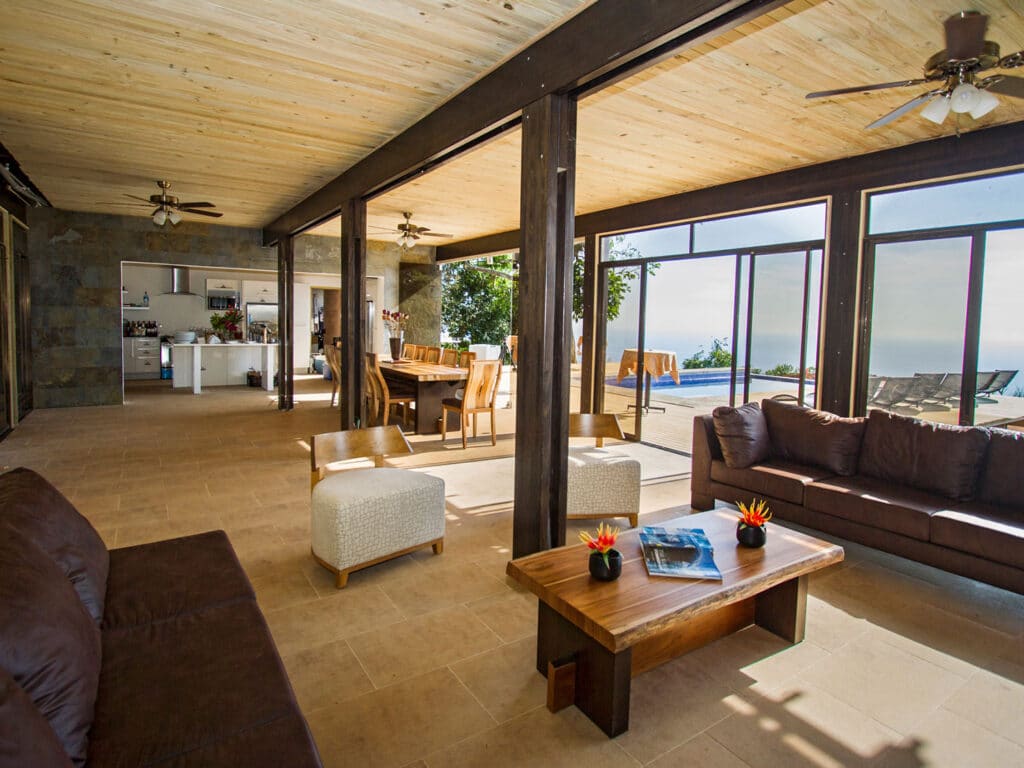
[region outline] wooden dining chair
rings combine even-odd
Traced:
[[[414,345],[415,347],[413,357],[414,360],[418,361],[422,361],[425,359],[427,348],[425,345]]]
[[[641,468],[639,461],[625,454],[602,449],[605,438],[620,440],[626,439],[615,414],[590,414],[572,413],[569,417],[569,437],[595,438],[595,448],[570,446],[568,450],[567,463],[567,519],[599,519],[613,517],[627,517],[631,527],[637,527],[640,506]]]
[[[331,375],[332,380],[331,407],[335,405],[335,395],[338,394],[338,402],[340,406],[340,386],[341,376],[340,353],[339,349],[333,345],[327,345],[324,349],[325,356]]]
[[[455,367],[458,365],[459,355],[459,351],[454,348],[444,348],[441,357],[441,364],[448,366]]]
[[[459,354],[458,363],[458,367],[463,368],[469,368],[471,363],[476,360],[476,353],[469,351],[461,351]]]
[[[440,347],[426,346],[424,352],[423,361],[429,363],[439,364],[442,351]]]
[[[477,417],[479,413],[490,412],[492,446],[496,444],[495,404],[502,365],[500,360],[474,361],[469,365],[469,374],[463,398],[445,398],[442,402],[442,441],[446,440],[448,411],[459,412],[463,448],[467,448],[467,430],[469,415],[473,416],[473,436],[477,437]]]
[[[391,407],[395,405],[402,405],[403,423],[408,420],[410,405],[415,403],[415,397],[404,393],[393,395],[390,391],[388,384],[381,371],[377,353],[366,353],[366,370],[365,377],[366,385],[367,421],[382,426],[388,426]]]
[[[407,343],[403,345],[402,358],[408,360],[415,359],[415,355],[417,347],[418,346],[414,344]]]

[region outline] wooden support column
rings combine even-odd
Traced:
[[[827,240],[828,254],[824,314],[824,352],[819,360],[818,391],[818,407],[842,415],[851,415],[853,407],[853,389],[854,353],[857,334],[857,301],[860,254],[861,194],[859,190],[844,190],[832,194]]]
[[[527,106],[523,113],[518,371],[516,413],[516,451],[513,556],[518,557],[564,544],[565,531],[571,326],[572,262],[574,203],[576,100],[566,95],[550,94]]]
[[[293,301],[294,293],[294,260],[293,237],[287,236],[278,241],[278,406],[280,410],[291,410],[294,406],[294,367],[293,363],[294,333]]]
[[[341,379],[339,383],[341,407],[341,430],[357,428],[364,424],[365,309],[366,281],[366,204],[364,199],[354,198],[346,201],[342,210],[341,266]]]
[[[601,412],[595,408],[594,393],[597,387],[595,376],[595,351],[600,348],[596,345],[598,313],[599,274],[598,265],[600,256],[598,252],[598,237],[594,234],[588,234],[585,239],[584,250],[582,341],[580,413]]]

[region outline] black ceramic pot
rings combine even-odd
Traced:
[[[403,344],[403,339],[402,334],[398,336],[393,336],[389,337],[390,352],[393,360],[399,360],[401,356]]]
[[[589,570],[592,577],[597,580],[602,581],[612,581],[616,579],[621,575],[622,565],[622,556],[617,550],[612,549],[607,552],[608,560],[608,565],[605,564],[605,560],[603,555],[596,551],[591,553],[589,559]]]
[[[741,522],[737,526],[736,538],[740,545],[752,548],[758,548],[764,546],[766,542],[766,528],[763,526],[751,526]]]

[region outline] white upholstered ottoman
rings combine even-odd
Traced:
[[[638,525],[641,467],[637,460],[616,452],[595,448],[570,447],[568,454],[567,499],[567,519],[595,519],[609,517],[628,517],[632,528]]]
[[[341,588],[346,585],[349,573],[430,545],[436,554],[442,553],[445,528],[445,486],[443,480],[428,474],[397,468],[352,469],[328,476],[314,486],[311,500],[312,522],[312,553],[319,563],[336,574],[336,587]]]

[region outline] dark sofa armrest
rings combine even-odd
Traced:
[[[712,416],[709,414],[694,416],[693,429],[691,483],[691,507],[695,510],[707,510],[713,508],[715,499],[711,489],[711,466],[713,460],[722,458],[721,449],[714,428]]]

